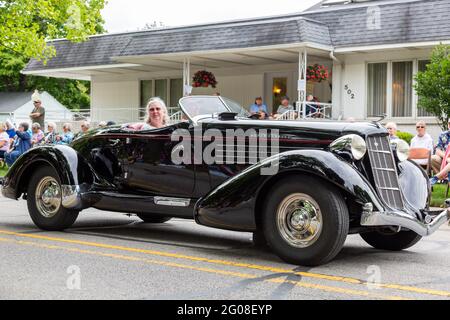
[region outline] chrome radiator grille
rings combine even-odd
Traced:
[[[399,209],[405,208],[404,207],[403,199],[400,190],[397,172],[388,137],[372,136],[373,137],[368,137],[367,142],[369,156],[375,183],[379,194],[386,204],[392,208]]]

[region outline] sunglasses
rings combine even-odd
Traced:
[[[150,108],[149,110],[150,112],[159,111],[162,109],[160,108]]]
[[[416,129],[423,129],[426,127],[424,126],[417,126]]]

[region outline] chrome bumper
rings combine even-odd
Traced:
[[[429,222],[423,222],[412,216],[404,212],[399,211],[379,212],[366,212],[361,215],[361,226],[389,226],[402,227],[413,231],[422,236],[429,236],[439,229],[440,226],[450,220],[450,208],[447,208],[438,215],[431,218]]]
[[[82,207],[82,203],[80,187],[79,185],[63,185],[61,186],[62,196],[62,206],[68,209],[79,209]]]

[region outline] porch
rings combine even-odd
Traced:
[[[332,72],[334,60],[330,56],[331,49],[326,46],[306,44],[302,45],[280,45],[268,47],[181,53],[172,53],[149,55],[111,57],[117,64],[110,65],[46,71],[47,76],[70,78],[83,78],[91,80],[91,110],[78,110],[83,117],[95,122],[111,120],[120,123],[141,120],[145,114],[145,104],[151,96],[159,96],[166,102],[171,115],[179,111],[178,100],[185,95],[212,95],[218,93],[239,103],[247,110],[254,102],[255,97],[262,96],[270,114],[276,113],[282,97],[286,95],[290,97],[296,116],[309,117],[305,112],[306,95],[313,95],[318,102],[308,102],[309,106],[320,107],[321,117],[339,119],[340,108],[332,103],[332,91],[333,81],[332,77],[319,83],[306,80],[306,68],[315,64],[322,65]],[[218,82],[217,88],[192,88],[192,77],[198,70],[207,70],[214,74]],[[293,114],[285,115],[284,119],[292,119]]]

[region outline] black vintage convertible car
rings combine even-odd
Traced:
[[[203,226],[254,233],[258,242],[266,243],[281,258],[291,263],[305,265],[318,265],[328,262],[339,253],[348,234],[359,233],[363,239],[373,247],[388,250],[401,250],[412,246],[424,236],[430,235],[449,219],[449,211],[432,212],[428,210],[430,188],[426,174],[419,166],[408,160],[408,145],[397,141],[393,149],[386,130],[377,123],[354,123],[319,121],[288,121],[254,120],[236,103],[223,97],[191,96],[179,100],[186,120],[163,128],[144,131],[132,131],[123,127],[116,127],[94,130],[78,138],[69,146],[46,146],[34,148],[22,155],[10,169],[3,181],[2,194],[13,199],[26,198],[31,218],[39,228],[47,230],[62,230],[71,226],[81,210],[90,207],[104,210],[137,214],[146,223],[163,223],[173,217],[192,219]]]

